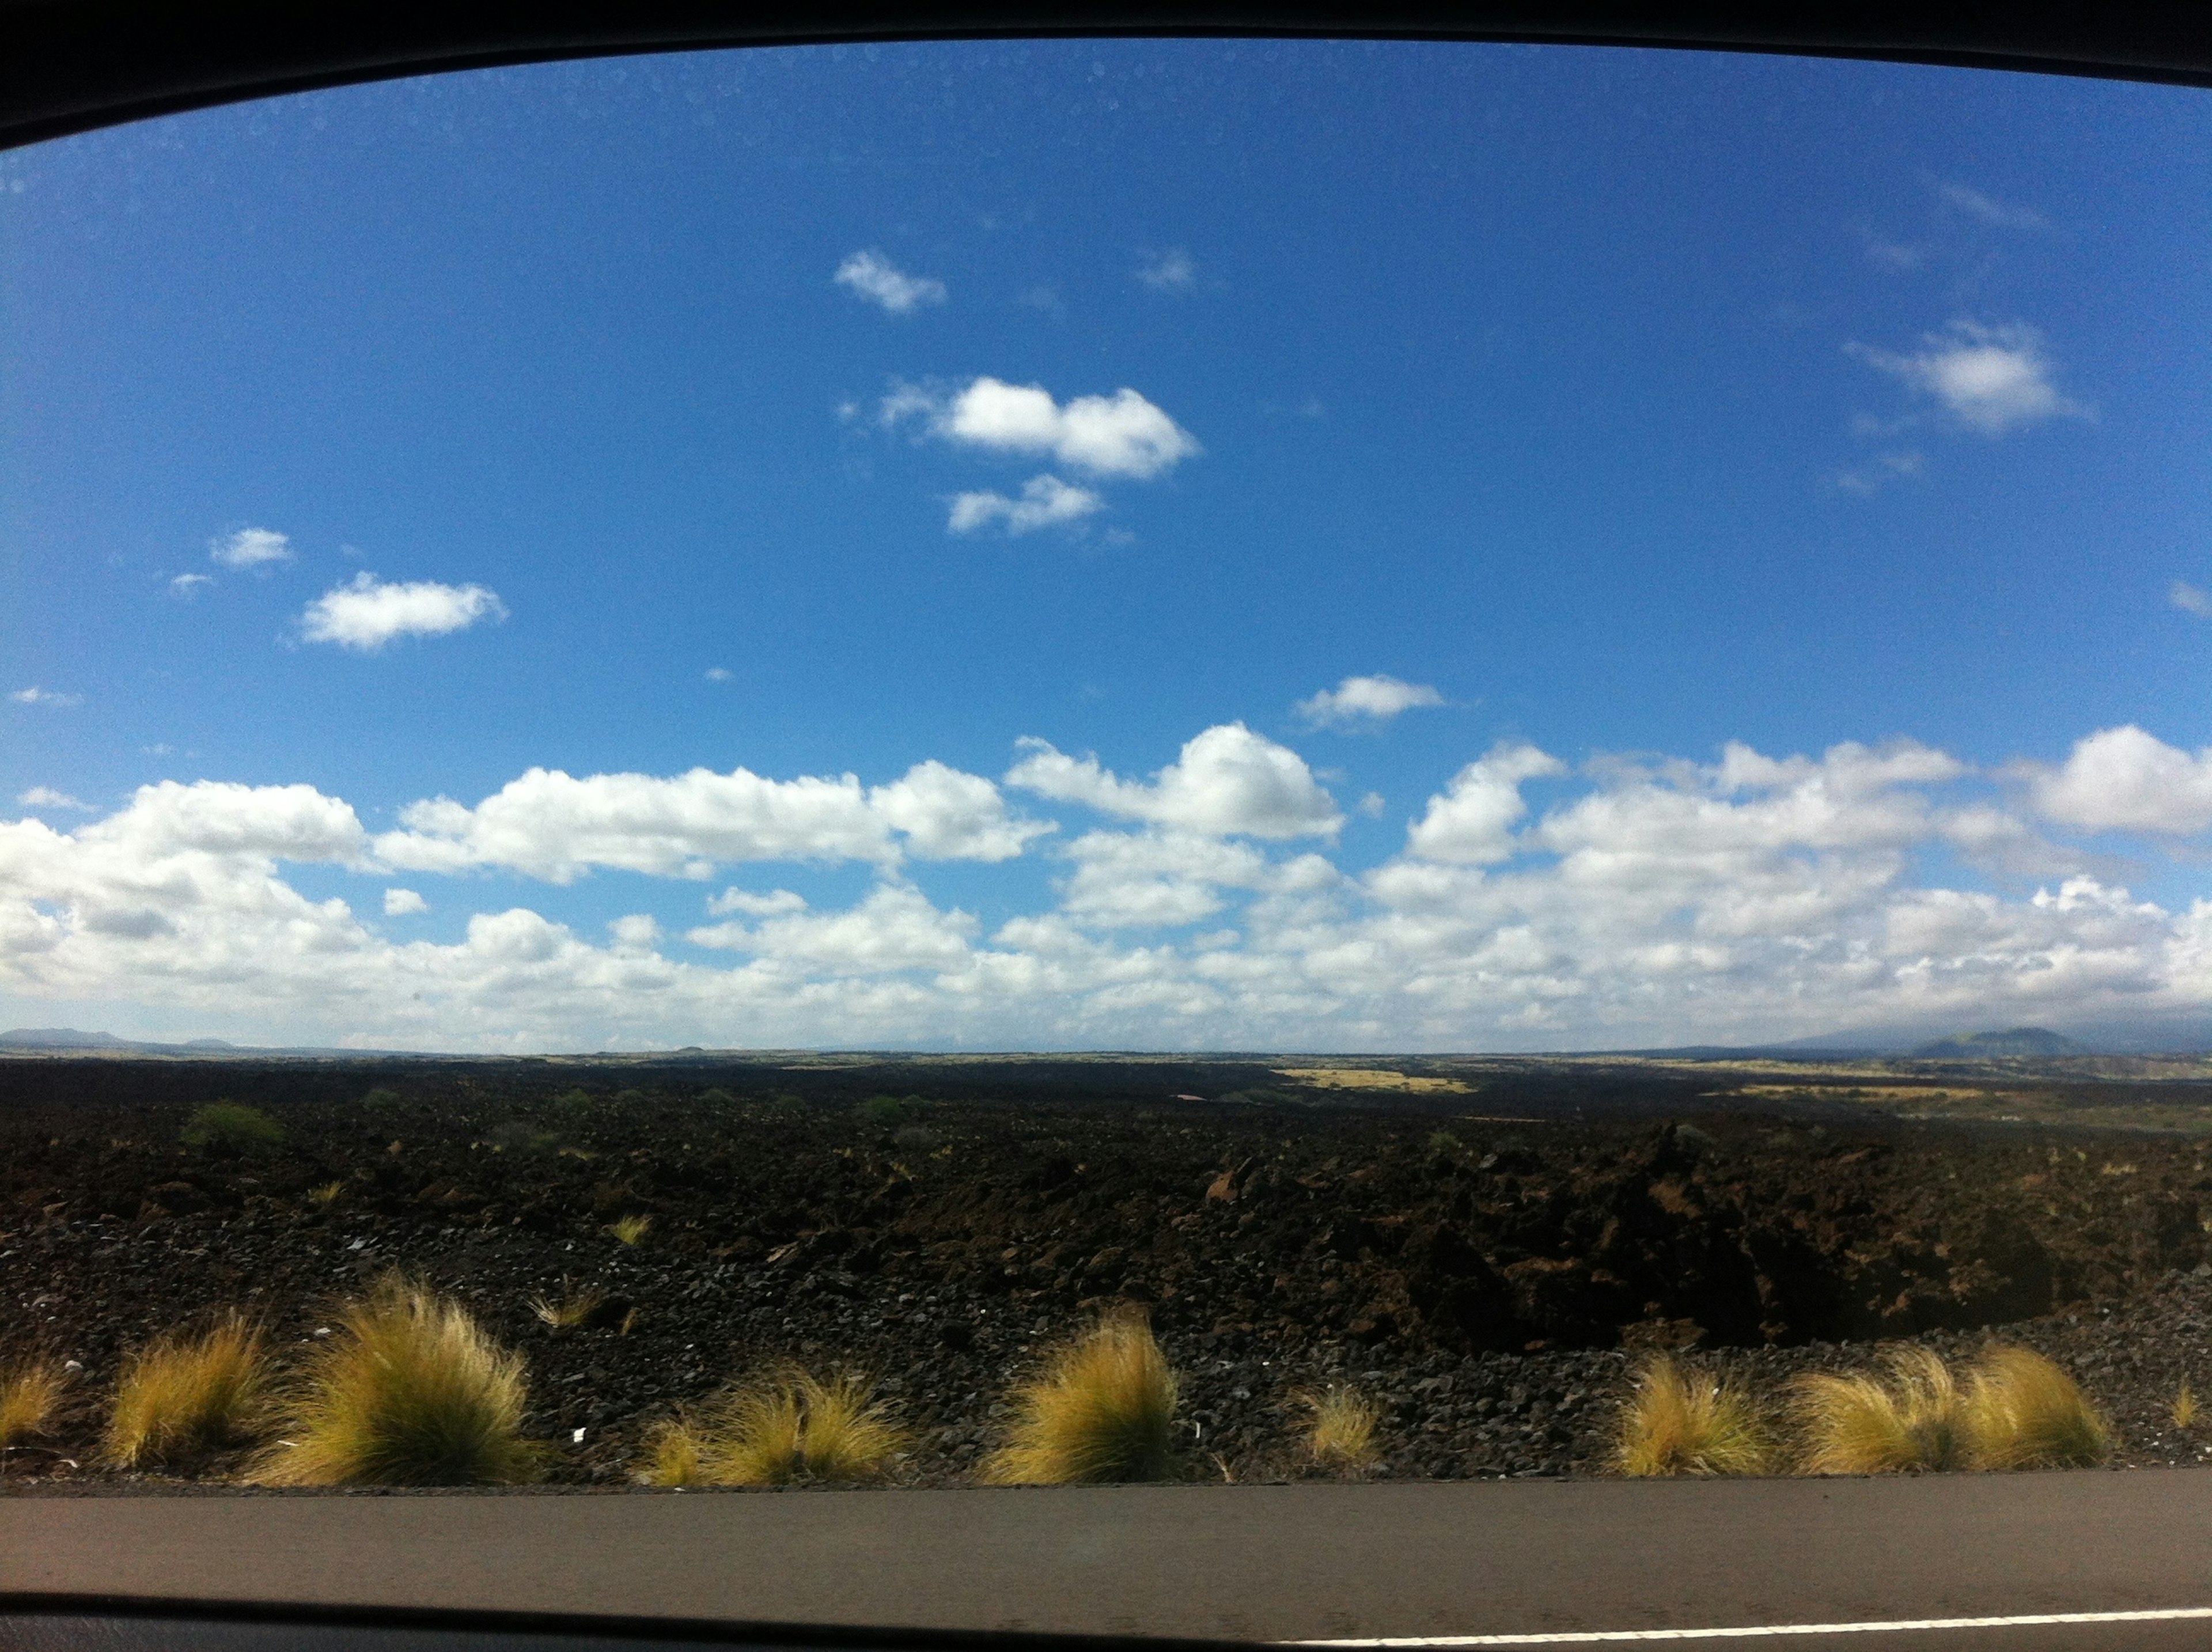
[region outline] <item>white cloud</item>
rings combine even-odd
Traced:
[[[440,636],[467,629],[483,619],[504,620],[507,611],[494,592],[479,585],[456,586],[431,581],[386,582],[365,571],[311,603],[301,616],[302,635],[309,641],[331,642],[359,651],[375,652],[401,636]]]
[[[267,568],[294,559],[287,535],[263,528],[248,527],[210,542],[210,559],[219,565],[234,569]]]
[[[2194,754],[2167,745],[2139,727],[2130,725],[2100,731],[2077,742],[2063,766],[2022,765],[2034,806],[2043,816],[2063,824],[2092,831],[2117,829],[2191,835],[2212,829],[2212,747]]]
[[[2051,370],[2037,331],[2020,324],[1992,327],[1962,319],[1953,323],[1948,333],[1927,335],[1918,353],[1902,355],[1856,345],[1850,347],[1856,355],[1940,402],[1953,416],[1967,427],[1992,436],[2057,416],[2087,416],[2089,410],[2062,395],[2051,381]]]
[[[690,931],[688,939],[702,946],[746,951],[801,972],[851,975],[874,975],[908,970],[956,969],[969,962],[975,920],[964,912],[940,912],[916,890],[902,885],[881,885],[853,910],[827,914],[801,913],[767,919],[750,932],[738,924]]]
[[[33,786],[18,795],[18,804],[26,808],[42,808],[92,813],[92,806],[67,793],[43,786]]]
[[[76,708],[83,704],[83,696],[80,694],[52,690],[33,685],[10,693],[8,697],[14,703],[28,706],[45,706],[60,708]]]
[[[1029,753],[1007,774],[1007,784],[1045,796],[1080,803],[1105,813],[1213,835],[1245,835],[1272,839],[1334,835],[1343,822],[1333,799],[1297,754],[1237,723],[1211,726],[1184,744],[1178,761],[1158,772],[1150,783],[1121,779],[1102,767],[1095,756],[1073,759],[1040,739],[1026,738],[1018,744]]]
[[[215,582],[212,576],[194,573],[185,573],[173,577],[168,583],[168,588],[173,596],[188,600],[195,597],[202,587],[212,586]]]
[[[1316,726],[1381,723],[1413,708],[1443,706],[1445,698],[1433,687],[1412,683],[1385,675],[1346,677],[1334,690],[1322,690],[1296,704],[1295,710],[1309,724]]]
[[[717,683],[724,683],[734,680],[734,673],[727,668],[718,666],[707,668],[703,675],[706,681]]]
[[[1196,266],[1188,252],[1179,248],[1171,248],[1146,257],[1138,268],[1137,279],[1146,287],[1158,292],[1180,292],[1188,290],[1195,283]]]
[[[1933,185],[1939,197],[1953,207],[1992,227],[2014,228],[2047,228],[2047,219],[2032,210],[2008,205],[1969,186],[1939,180]]]
[[[1018,856],[1027,841],[1052,827],[1010,817],[994,784],[932,761],[917,765],[899,780],[865,790],[854,775],[775,781],[740,768],[725,774],[701,768],[672,778],[617,773],[576,778],[557,770],[532,769],[471,809],[446,798],[417,802],[401,812],[404,829],[379,836],[374,853],[388,865],[438,872],[493,866],[564,884],[597,866],[703,880],[720,864],[752,861],[857,861],[890,865],[908,853],[921,859],[996,861]]]
[[[903,316],[926,306],[941,305],[947,301],[947,289],[942,282],[931,278],[910,276],[901,271],[878,251],[861,251],[847,257],[835,274],[836,282],[891,313]]]
[[[650,914],[629,914],[611,920],[607,926],[615,948],[618,951],[650,951],[662,939],[662,931],[657,920]]]
[[[2212,594],[2187,582],[2176,580],[2169,589],[2169,600],[2172,605],[2199,617],[2212,618]]]
[[[960,493],[951,502],[947,530],[957,533],[970,532],[995,522],[1002,522],[1010,535],[1017,535],[1042,528],[1079,521],[1103,508],[1103,500],[1091,490],[1065,483],[1049,474],[1037,476],[1024,485],[1018,501],[990,490]]]
[[[1407,852],[1421,859],[1474,865],[1505,859],[1516,851],[1511,830],[1528,811],[1518,788],[1527,780],[1565,774],[1565,765],[1532,745],[1498,745],[1483,759],[1462,768],[1445,793],[1430,798],[1425,814],[1408,828]]]
[[[946,400],[908,385],[896,387],[880,405],[883,423],[892,427],[912,416],[925,416],[931,434],[955,443],[1002,452],[1044,455],[1099,476],[1150,479],[1202,451],[1195,440],[1162,410],[1133,389],[1123,387],[1110,396],[1081,395],[1061,405],[1042,386],[1018,386],[983,375]]]
[[[428,911],[428,903],[419,893],[410,889],[394,887],[386,889],[383,897],[383,911],[387,917],[398,917],[422,914]]]
[[[706,904],[709,915],[744,914],[757,917],[779,916],[807,909],[808,902],[795,892],[780,889],[763,895],[732,887],[709,899]]]

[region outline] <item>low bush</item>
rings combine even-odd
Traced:
[[[859,1105],[858,1112],[864,1123],[889,1129],[911,1121],[921,1109],[919,1099],[915,1097],[902,1099],[884,1094],[868,1096]]]
[[[663,1424],[650,1441],[651,1463],[641,1477],[646,1483],[664,1485],[777,1485],[800,1480],[850,1482],[881,1479],[909,1442],[885,1406],[874,1400],[866,1378],[847,1373],[823,1382],[796,1368],[780,1368],[753,1382],[734,1387],[692,1413]]]
[[[521,1436],[528,1393],[521,1359],[493,1342],[464,1309],[395,1275],[380,1283],[369,1297],[343,1309],[337,1336],[313,1351],[279,1439],[257,1465],[255,1478],[264,1484],[296,1485],[507,1484],[536,1478],[544,1448]]]
[[[47,1433],[59,1417],[69,1386],[69,1372],[56,1360],[42,1357],[20,1363],[0,1372],[0,1450],[9,1449]]]
[[[242,1151],[263,1151],[281,1145],[287,1132],[278,1121],[257,1108],[225,1100],[203,1105],[194,1112],[180,1132],[179,1139],[185,1145],[197,1148],[217,1147]]]
[[[1990,1348],[1974,1364],[1968,1387],[1966,1405],[1977,1467],[1997,1470],[2093,1467],[2107,1461],[2115,1447],[2112,1429],[2072,1378],[2051,1360],[2025,1348],[2002,1345]]]
[[[1617,1472],[1633,1477],[1705,1476],[1763,1473],[1772,1457],[1771,1435],[1756,1406],[1741,1388],[1720,1374],[1686,1368],[1663,1353],[1647,1360],[1635,1376],[1616,1424],[1613,1459]]]
[[[1344,1472],[1358,1472],[1370,1467],[1380,1455],[1374,1438],[1380,1418],[1379,1407],[1354,1388],[1334,1382],[1319,1390],[1304,1392],[1296,1397],[1309,1412],[1303,1439],[1305,1455],[1317,1467]]]
[[[267,1367],[260,1327],[234,1316],[197,1336],[174,1332],[140,1349],[127,1360],[114,1398],[104,1442],[107,1460],[125,1468],[188,1457],[244,1442],[256,1430],[265,1394]]]
[[[1017,1388],[1011,1396],[1016,1416],[1006,1441],[983,1465],[982,1478],[994,1485],[1156,1480],[1175,1477],[1178,1471],[1172,1436],[1180,1382],[1143,1317],[1132,1314],[1109,1318],[1055,1351],[1036,1378]]]

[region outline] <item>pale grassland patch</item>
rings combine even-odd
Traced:
[[[60,1413],[69,1385],[69,1373],[54,1358],[40,1357],[16,1364],[0,1372],[0,1449],[7,1449],[47,1433]]]
[[[886,1405],[872,1399],[872,1385],[860,1374],[838,1374],[825,1381],[795,1367],[783,1366],[730,1388],[697,1409],[662,1424],[649,1439],[649,1463],[640,1477],[647,1484],[673,1486],[702,1485],[778,1485],[803,1479],[846,1483],[881,1479],[889,1474],[910,1442]]]
[[[255,1432],[262,1418],[268,1374],[263,1333],[259,1325],[234,1315],[198,1335],[173,1332],[138,1350],[126,1360],[112,1404],[103,1442],[109,1461],[125,1468],[193,1455],[244,1442]]]
[[[1371,1467],[1380,1455],[1375,1438],[1381,1416],[1377,1405],[1354,1387],[1332,1382],[1317,1390],[1306,1390],[1294,1397],[1308,1413],[1302,1442],[1306,1456],[1317,1467],[1354,1473]]]
[[[631,1214],[621,1218],[606,1226],[605,1231],[625,1246],[636,1246],[653,1227],[653,1218],[648,1214]]]
[[[1005,1443],[986,1461],[981,1473],[988,1484],[1030,1484],[1159,1480],[1176,1473],[1172,1433],[1180,1382],[1143,1317],[1126,1313],[1108,1318],[1054,1351],[1036,1376],[1016,1388],[1010,1397],[1016,1416]]]
[[[1472,1093],[1473,1087],[1461,1080],[1430,1075],[1410,1074],[1388,1070],[1342,1067],[1274,1069],[1279,1075],[1317,1088],[1383,1090],[1414,1093]]]
[[[312,1351],[301,1385],[292,1396],[281,1437],[261,1455],[253,1476],[263,1484],[295,1485],[507,1484],[536,1478],[545,1449],[521,1436],[528,1392],[522,1361],[492,1340],[459,1304],[436,1297],[426,1288],[394,1276],[380,1283],[369,1297],[343,1309],[337,1335]]]
[[[1755,1404],[1739,1385],[1717,1372],[1686,1367],[1663,1352],[1647,1359],[1636,1374],[1616,1423],[1613,1462],[1617,1472],[1631,1477],[1700,1476],[1759,1473],[1768,1466],[1773,1451],[1771,1435]]]

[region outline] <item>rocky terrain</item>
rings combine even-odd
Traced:
[[[997,1436],[1001,1393],[1051,1341],[1121,1303],[1143,1303],[1183,1375],[1192,1472],[1253,1480],[1297,1472],[1290,1451],[1296,1391],[1322,1380],[1352,1380],[1386,1404],[1386,1473],[1394,1477],[1597,1472],[1625,1371],[1642,1348],[1694,1347],[1765,1381],[1864,1359],[1872,1340],[1912,1336],[1968,1351],[1995,1327],[2066,1362],[2117,1418],[2132,1464],[2197,1460],[2205,1446],[2167,1415],[2182,1381],[2212,1394],[2208,1156],[2185,1134],[1910,1121],[1817,1099],[1715,1096],[1709,1078],[1658,1068],[1543,1066],[1458,1087],[1329,1086],[1237,1063],[807,1063],[708,1064],[0,1062],[0,1297],[11,1309],[0,1354],[52,1353],[78,1363],[86,1415],[51,1447],[12,1453],[15,1486],[96,1480],[91,1406],[131,1345],[204,1310],[239,1305],[264,1318],[280,1348],[312,1343],[343,1297],[395,1267],[461,1297],[531,1363],[535,1430],[560,1442],[559,1482],[620,1485],[651,1423],[734,1375],[777,1357],[867,1369],[915,1431],[910,1479],[957,1482]],[[262,1108],[283,1127],[282,1141],[183,1140],[197,1107],[225,1096]],[[600,1293],[583,1326],[555,1329],[532,1303]],[[608,1231],[623,1217],[652,1218],[635,1245]]]

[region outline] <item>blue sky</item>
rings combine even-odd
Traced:
[[[0,539],[9,574],[0,787],[22,818],[0,848],[0,1013],[160,1035],[521,1049],[676,1043],[1553,1048],[2008,1020],[2194,1025],[2212,1011],[2207,555],[2206,101],[2194,91],[1916,68],[1650,52],[1361,44],[1069,42],[778,51],[549,66],[325,93],[172,118],[0,156]]]

